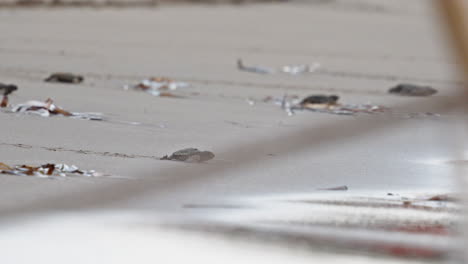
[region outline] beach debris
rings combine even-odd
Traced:
[[[386,107],[369,103],[363,104],[344,104],[338,103],[339,97],[338,95],[329,95],[317,94],[308,96],[301,100],[298,95],[290,95],[286,94],[281,97],[266,96],[262,99],[257,100],[251,97],[246,98],[247,103],[252,106],[258,103],[265,103],[269,104],[271,103],[280,107],[290,116],[294,115],[298,112],[308,111],[338,115],[375,114],[389,112],[390,109]]]
[[[282,97],[281,101],[275,100],[275,103],[280,105],[283,110],[290,116],[294,115],[295,113],[293,110],[292,105],[296,105],[297,102],[294,102],[290,101],[290,97],[286,94]]]
[[[279,106],[289,114],[287,115],[293,115],[294,113],[292,110],[291,106],[299,103],[298,96],[296,95],[289,95],[285,94],[282,98],[277,98],[270,96],[265,97],[262,99],[257,101],[257,100],[251,97],[247,97],[246,101],[250,106],[254,106],[258,103],[256,102],[263,103],[272,103]]]
[[[437,90],[429,86],[423,86],[419,85],[402,83],[403,84],[399,84],[394,87],[390,88],[388,92],[392,94],[395,94],[403,96],[429,96],[434,94],[437,93]]]
[[[320,64],[318,63],[314,63],[310,65],[309,64],[297,65],[286,65],[280,68],[283,73],[287,73],[293,75],[297,75],[305,73],[310,73],[315,72],[319,67],[320,69]]]
[[[336,105],[340,96],[334,95],[312,95],[305,98],[300,102],[300,106],[305,108],[312,109],[320,109],[329,108]]]
[[[249,105],[254,106],[257,102],[260,103],[272,103],[281,107],[284,108],[293,104],[297,104],[300,102],[299,97],[300,96],[294,95],[290,95],[286,94],[283,97],[279,97],[267,96],[262,99],[259,100],[252,97],[247,97],[246,101]]]
[[[403,207],[408,207],[412,205],[412,202],[410,201],[403,201],[402,203]]]
[[[307,110],[316,112],[333,114],[338,115],[354,115],[362,113],[367,114],[372,114],[383,113],[389,110],[388,109],[388,108],[383,106],[370,104],[346,104],[344,105],[339,105],[333,106],[329,108],[323,109],[318,109],[304,108]]]
[[[283,66],[278,69],[268,67],[260,66],[247,66],[243,63],[242,59],[238,59],[237,62],[237,66],[240,71],[253,72],[253,73],[266,74],[274,74],[278,72],[283,73],[294,75],[299,75],[299,74],[315,72],[320,66],[320,64],[318,63],[309,64],[291,65],[287,65]]]
[[[74,176],[95,177],[106,176],[105,174],[97,172],[94,170],[80,170],[77,166],[73,165],[61,164],[57,164],[49,163],[37,166],[26,165],[22,165],[10,166],[4,163],[0,163],[0,174],[14,175],[21,176],[31,176],[43,178],[64,177]]]
[[[303,99],[300,103],[292,102],[288,101],[284,96],[283,98],[282,109],[286,111],[288,115],[292,115],[299,110],[305,110],[322,113],[326,113],[338,115],[353,115],[361,113],[372,114],[378,113],[382,113],[388,110],[387,108],[382,106],[370,104],[338,104],[339,96],[335,95],[312,95]]]
[[[62,109],[53,104],[53,100],[49,98],[44,102],[42,102],[33,100],[14,106],[12,110],[14,112],[28,113],[32,113],[40,115],[45,117],[48,116],[53,115],[57,115],[72,116],[72,113]]]
[[[334,191],[347,191],[348,189],[349,188],[345,185],[341,186],[340,186],[328,188],[319,188],[318,190]]]
[[[262,101],[262,102],[266,103],[270,102],[274,100],[274,97],[270,96],[267,96],[263,98]]]
[[[17,90],[18,90],[18,87],[16,85],[12,84],[6,84],[0,83],[0,95],[1,93],[3,97],[1,102],[0,103],[0,107],[3,108],[8,106],[8,95]]]
[[[183,96],[176,95],[168,91],[173,91],[181,88],[185,88],[190,86],[188,83],[175,81],[171,79],[164,77],[154,77],[143,80],[135,85],[125,85],[124,88],[126,90],[132,89],[144,91],[154,96],[165,97],[170,97],[179,98]]]
[[[73,84],[81,83],[84,79],[84,77],[80,75],[78,75],[71,73],[54,73],[44,80],[46,82],[52,82],[71,83],[75,83]]]
[[[4,163],[1,163],[0,161],[0,170],[9,170],[12,168]]]
[[[16,105],[12,108],[12,112],[21,113],[35,114],[39,115],[43,117],[48,117],[54,115],[61,115],[74,118],[92,120],[103,120],[102,114],[98,113],[84,113],[70,112],[59,107],[54,104],[52,99],[50,97],[44,102],[32,100],[21,104]]]
[[[215,156],[212,152],[208,151],[201,151],[195,148],[187,148],[175,152],[171,155],[170,156],[166,155],[160,159],[163,160],[168,160],[179,161],[195,163],[200,162],[204,162],[213,159]]]
[[[271,68],[260,66],[245,66],[243,63],[242,59],[238,59],[237,62],[237,66],[239,70],[244,71],[262,74],[273,74],[277,71],[276,70]]]
[[[455,197],[455,196],[447,194],[442,194],[444,195],[435,195],[426,199],[429,201],[437,201],[452,202],[456,202],[460,200]]]

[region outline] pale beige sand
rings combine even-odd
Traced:
[[[12,164],[57,162],[71,164],[137,180],[151,168],[155,183],[170,181],[170,177],[157,175],[161,169],[176,166],[195,166],[154,159],[184,147],[195,147],[222,153],[233,147],[280,133],[286,133],[314,123],[319,131],[322,124],[354,119],[350,117],[311,113],[289,117],[276,106],[264,104],[247,105],[246,98],[280,97],[285,93],[305,96],[314,93],[337,93],[345,103],[363,103],[370,102],[387,106],[445,98],[461,87],[461,80],[454,75],[455,63],[446,52],[437,18],[428,5],[428,1],[415,1],[407,9],[400,0],[391,4],[381,1],[377,10],[340,2],[334,5],[284,4],[237,6],[168,7],[153,9],[70,9],[0,10],[0,81],[19,84],[20,89],[11,99],[12,103],[51,97],[65,109],[80,112],[103,112],[110,122],[101,122],[0,113],[1,133],[1,162]],[[347,184],[353,190],[377,190],[383,192],[406,189],[440,190],[449,191],[452,185],[449,167],[422,163],[431,159],[456,159],[448,116],[438,119],[413,119],[408,127],[387,130],[380,136],[356,139],[346,144],[341,143],[321,152],[283,154],[273,147],[262,151],[272,162],[218,175],[189,184],[165,197],[136,199],[129,207],[179,209],[186,201],[220,200],[231,197],[280,193],[312,192],[317,188]],[[12,206],[54,195],[77,192],[130,180],[98,178],[74,178],[59,180],[15,177],[0,175],[1,206]],[[190,82],[194,85],[182,91],[188,97],[183,99],[159,98],[143,93],[123,90],[123,84],[133,83],[148,76],[165,76]],[[318,62],[323,66],[319,72],[303,76],[259,75],[236,71],[235,62],[241,56],[246,63],[270,66]],[[432,98],[406,98],[387,95],[386,90],[401,81],[432,85],[441,91]],[[67,71],[83,74],[87,80],[81,85],[49,84],[42,81],[50,72]],[[79,154],[80,150],[147,156],[138,158],[109,157],[96,154]],[[228,155],[219,155],[203,166],[237,162]],[[431,112],[431,107],[422,107],[420,112]],[[403,120],[404,109],[395,109]],[[61,148],[69,151],[51,151],[50,148]],[[139,122],[143,125],[132,125],[125,122]]]
[[[456,62],[448,54],[436,15],[425,0],[406,1],[338,0],[238,6],[181,6],[150,9],[0,9],[0,82],[17,84],[21,88],[11,98],[12,103],[53,98],[58,105],[75,112],[102,112],[109,121],[89,121],[58,117],[46,118],[0,112],[0,163],[19,164],[66,163],[111,174],[122,178],[66,178],[56,180],[0,175],[0,220],[16,220],[29,212],[37,213],[46,210],[73,211],[94,207],[115,210],[103,217],[90,213],[72,219],[83,225],[71,225],[63,221],[42,221],[50,225],[35,225],[30,229],[11,229],[1,241],[18,249],[23,239],[26,250],[39,240],[42,246],[66,239],[55,259],[71,258],[64,247],[79,253],[94,251],[107,256],[106,249],[127,240],[126,231],[136,235],[135,222],[139,228],[154,228],[155,216],[171,216],[175,223],[197,224],[199,219],[225,221],[231,228],[237,224],[261,233],[261,221],[278,222],[276,230],[289,246],[298,241],[280,234],[311,233],[311,241],[324,234],[341,243],[371,237],[381,242],[399,241],[447,252],[453,237],[423,236],[374,229],[362,223],[411,221],[452,226],[456,215],[449,207],[446,212],[358,207],[285,205],[286,199],[319,199],[324,192],[316,189],[347,185],[350,191],[337,193],[332,199],[364,197],[386,197],[387,192],[406,194],[442,193],[455,191],[454,164],[446,161],[462,159],[453,123],[456,113],[444,113],[439,117],[407,118],[408,113],[434,112],[434,102],[447,100],[462,87],[461,79],[455,75]],[[252,98],[257,101],[267,96],[282,97],[285,93],[302,97],[315,93],[337,93],[343,103],[373,103],[390,107],[394,115],[375,115],[371,118],[311,113],[301,113],[290,117],[276,105],[260,103],[250,106],[246,100]],[[151,76],[165,76],[192,83],[192,87],[178,91],[187,98],[178,99],[153,97],[142,92],[124,90],[123,86]],[[236,58],[243,58],[247,64],[273,66],[319,62],[323,67],[317,72],[303,76],[263,75],[239,72],[235,67]],[[157,160],[162,156],[188,146],[212,151],[218,156],[205,164],[188,164]],[[402,81],[434,86],[440,92],[431,98],[412,98],[393,96],[386,93],[388,88]],[[85,75],[85,82],[79,85],[51,84],[42,80],[57,70]],[[313,218],[330,227],[351,221],[361,222],[361,231],[348,228],[343,234],[340,229],[287,225],[284,221],[314,223]],[[284,135],[308,128],[312,142],[302,141]],[[78,250],[73,246],[82,242],[76,232],[84,235],[92,233],[93,241]],[[157,236],[145,231],[142,236],[130,236],[139,244]],[[109,225],[96,233],[83,219]],[[365,129],[367,122],[386,127],[370,132]],[[202,257],[217,251],[210,241]],[[279,142],[259,143],[277,135],[283,135]],[[327,140],[327,134],[345,136],[345,140]],[[34,257],[43,249],[38,246],[33,254],[24,254],[25,260]],[[130,251],[124,245],[126,257],[140,251]],[[348,138],[347,131],[364,135]],[[300,151],[288,148],[293,143]],[[309,250],[317,258],[325,258]]]

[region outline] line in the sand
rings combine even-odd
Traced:
[[[75,149],[71,149],[60,147],[35,146],[26,144],[14,143],[10,143],[0,142],[0,145],[8,146],[27,149],[40,149],[48,151],[57,152],[71,152],[79,154],[86,154],[103,156],[107,157],[130,158],[140,158],[160,160],[160,157],[145,155],[133,154],[129,154],[113,152],[105,152],[89,150]]]

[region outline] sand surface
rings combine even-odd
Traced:
[[[432,106],[419,103],[447,99],[463,85],[454,72],[456,63],[447,52],[437,17],[426,1],[415,1],[406,8],[401,1],[380,1],[377,7],[364,4],[372,1],[357,1],[355,7],[349,2],[338,1],[333,4],[271,4],[236,6],[183,6],[148,9],[0,9],[0,82],[17,84],[20,88],[10,99],[12,104],[51,97],[57,104],[70,111],[103,113],[107,121],[91,121],[57,117],[47,118],[1,112],[0,163],[20,164],[66,163],[111,174],[120,178],[65,178],[56,180],[0,175],[0,207],[7,212],[19,206],[31,209],[31,205],[46,198],[56,202],[49,209],[73,209],[83,204],[107,208],[190,214],[183,206],[189,203],[219,203],[250,197],[313,193],[322,188],[345,185],[356,194],[398,192],[438,193],[454,191],[453,166],[444,162],[459,159],[453,134],[453,113],[443,113],[439,116],[409,118],[407,114],[433,112]],[[274,144],[251,150],[254,143],[282,134],[286,144],[290,133],[313,125],[316,134],[323,133],[322,125],[359,122],[365,116],[343,116],[304,112],[290,117],[276,105],[260,101],[267,96],[281,98],[284,94],[297,95],[301,98],[314,93],[339,94],[341,102],[357,104],[370,102],[392,108],[392,118],[376,115],[370,117],[404,121],[380,130],[315,148],[316,142],[298,152],[286,152]],[[123,88],[124,84],[131,84],[149,76],[165,76],[190,83],[192,87],[176,90],[185,98],[162,98]],[[243,58],[246,63],[269,66],[318,62],[323,66],[315,73],[293,76],[283,74],[263,75],[237,71],[235,63],[237,58]],[[218,156],[205,164],[185,164],[157,159],[187,146],[213,151]],[[440,91],[430,98],[411,98],[388,95],[386,89],[401,82],[431,85]],[[72,72],[84,75],[84,83],[77,85],[44,83],[43,79],[53,72]],[[123,199],[95,196],[89,190],[98,189],[104,194],[109,186],[119,186]],[[206,176],[198,172],[217,167],[238,167],[227,171],[219,170]],[[245,165],[236,158],[243,154],[257,160]],[[181,168],[186,174],[172,178],[170,168]],[[131,185],[134,191],[125,192],[125,184]],[[411,103],[418,104],[417,109],[411,109]],[[192,167],[195,175],[186,175]],[[230,149],[236,149],[237,154],[230,154]],[[249,106],[249,98],[257,103]]]

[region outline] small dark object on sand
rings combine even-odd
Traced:
[[[332,106],[336,105],[339,98],[339,96],[335,95],[312,95],[305,98],[300,102],[300,106],[306,108],[314,108],[312,109],[321,108],[328,108]]]
[[[160,159],[163,160],[171,160],[175,161],[192,162],[202,162],[210,160],[214,158],[215,156],[212,152],[208,151],[201,151],[195,148],[186,148],[188,149],[183,149],[175,152],[171,155],[170,156],[166,155]]]
[[[10,84],[6,84],[0,83],[0,94],[4,95],[3,96],[2,100],[0,103],[0,107],[7,107],[8,105],[8,95],[17,90],[18,90],[18,87],[16,85]]]
[[[412,202],[410,201],[403,201],[403,205],[402,203],[403,207],[408,207],[412,205]]]
[[[348,188],[345,184],[344,186],[340,186],[328,188],[317,189],[320,190],[336,191],[347,191],[348,189]]]
[[[0,93],[5,96],[10,94],[15,91],[19,89],[18,88],[16,85],[12,84],[6,84],[0,83]]]
[[[336,104],[339,98],[339,96],[335,95],[311,95],[313,96],[309,96],[302,100],[300,104],[302,105],[305,104]]]
[[[437,90],[429,86],[423,86],[411,84],[398,84],[397,86],[390,88],[388,92],[392,94],[395,94],[405,96],[429,96],[434,94],[437,93]]]
[[[458,200],[455,196],[446,194],[442,195],[436,195],[429,198],[428,197],[428,201],[436,201],[453,202],[457,202]]]
[[[44,80],[47,82],[53,82],[72,83],[81,83],[84,79],[82,76],[73,74],[71,73],[54,73]]]

